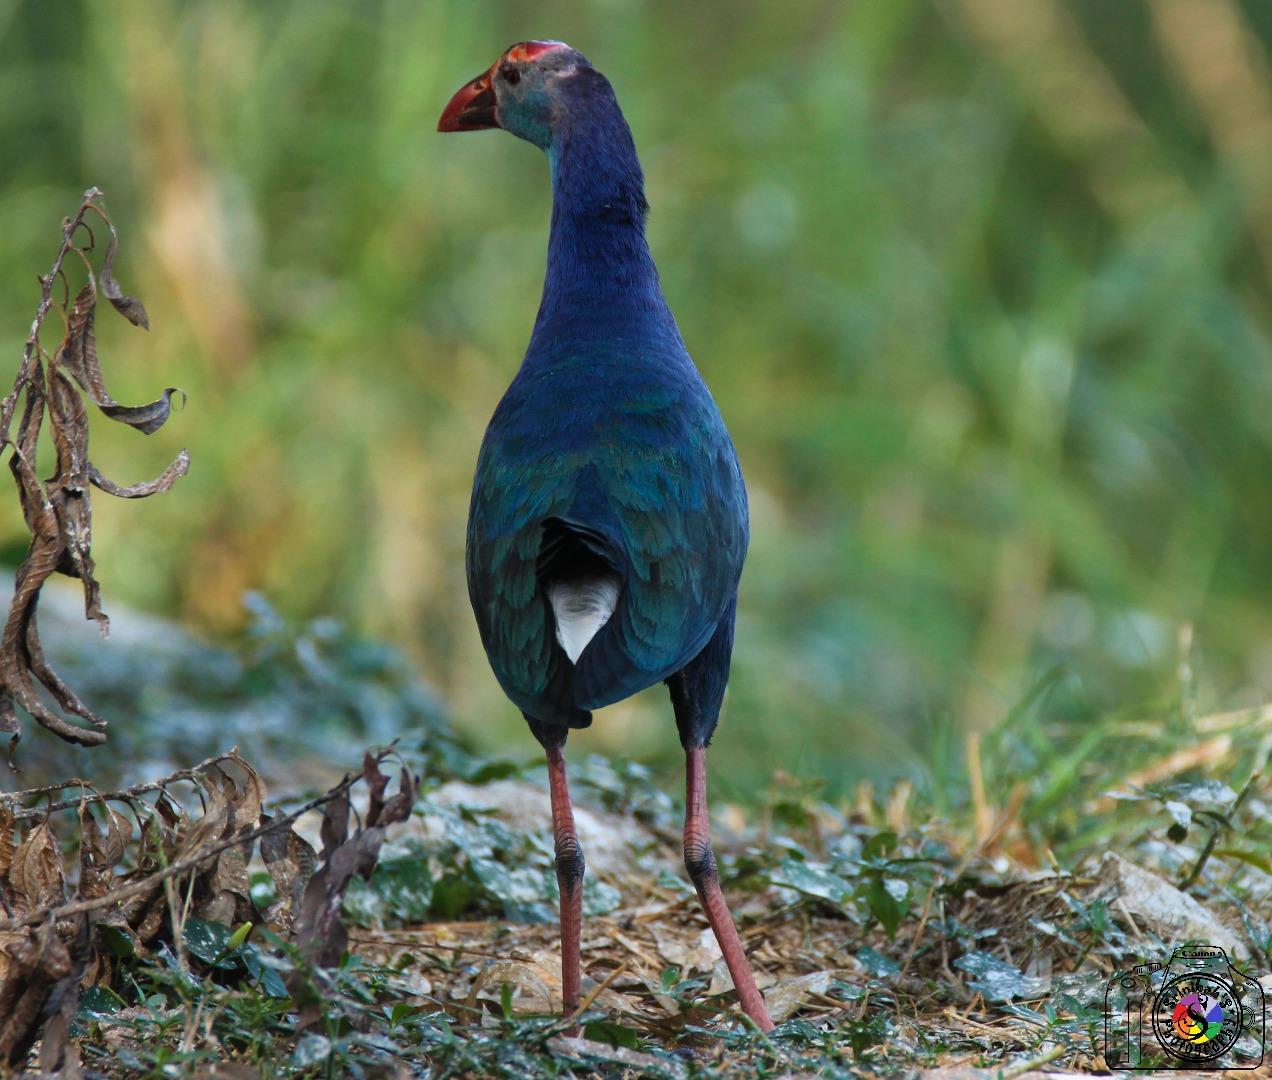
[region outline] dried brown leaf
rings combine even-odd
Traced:
[[[256,827],[261,818],[262,807],[267,794],[264,782],[257,771],[234,750],[215,767],[222,777],[222,785],[231,804],[232,816],[231,826],[237,833]],[[224,769],[225,762],[233,763],[243,774],[242,784],[234,780]],[[224,787],[227,783],[232,786],[228,789]]]
[[[53,1018],[59,1016],[69,1022],[78,1003],[79,981],[87,963],[89,948],[88,919],[81,917],[72,929],[69,942],[62,940],[51,919],[26,932],[21,939],[6,946],[10,962],[0,993],[0,1064],[10,1069],[24,1065],[33,1045]],[[53,1043],[52,1051],[64,1051],[65,1034],[64,1030],[62,1044]]]
[[[137,939],[144,945],[150,945],[170,922],[167,901],[162,886],[156,886],[152,894],[152,899],[140,914],[140,918],[134,927]]]
[[[149,319],[144,307],[138,300],[123,293],[113,275],[113,267],[118,245],[117,234],[112,223],[107,218],[107,224],[110,230],[110,239],[98,278],[102,292],[117,310],[130,322],[144,329],[149,329]]]
[[[0,988],[4,988],[13,965],[13,961],[8,947],[25,939],[31,931],[27,927],[23,929],[0,931]]]
[[[89,462],[89,474],[91,482],[94,486],[116,497],[128,499],[138,499],[165,492],[173,486],[175,482],[188,472],[190,461],[189,453],[183,449],[161,475],[150,481],[141,482],[128,486],[121,486],[103,475]]]
[[[835,973],[827,969],[809,974],[783,979],[765,991],[764,997],[771,1016],[776,1023],[780,1023],[796,1013],[811,995],[827,993]]]
[[[405,820],[408,816],[416,794],[416,783],[404,767],[400,775],[398,791],[386,801],[384,795],[389,779],[378,767],[384,756],[376,757],[368,751],[364,757],[363,776],[369,790],[369,803],[367,821],[368,826],[393,824]]]
[[[80,858],[80,875],[78,893],[79,899],[94,899],[105,895],[114,880],[114,869],[123,856],[125,845],[122,829],[129,828],[126,819],[109,808],[105,809],[106,824],[104,831],[99,827],[86,798],[81,801],[78,813],[81,835]]]
[[[176,845],[174,855],[175,860],[185,859],[194,855],[204,848],[219,840],[226,838],[230,833],[231,809],[230,802],[219,782],[207,777],[200,777],[206,800],[202,814],[193,820],[182,811],[176,827]]]
[[[46,922],[41,928],[24,933],[20,939],[5,946],[9,960],[5,981],[0,987],[0,1059],[9,1069],[23,1065],[40,1032],[42,1024],[42,1009],[50,987],[70,970],[69,951],[56,935],[51,924]]]
[[[101,835],[91,814],[85,809],[80,812],[81,831],[80,854],[80,870],[77,894],[80,899],[95,899],[107,893],[113,874],[110,867],[106,866],[104,856],[101,850]]]
[[[369,751],[364,755],[363,770],[363,778],[367,786],[369,798],[367,821],[369,825],[377,825],[384,803],[384,794],[390,778],[379,769],[379,760]]]
[[[6,897],[9,873],[16,850],[14,813],[11,802],[3,799],[0,803],[0,903],[7,908],[9,902]]]
[[[665,925],[655,923],[650,927],[659,954],[665,963],[679,967],[686,973],[711,972],[723,956],[714,934],[709,928],[701,929],[695,924],[681,925],[677,924]]]
[[[211,869],[201,877],[194,911],[199,918],[232,926],[250,917],[250,885],[246,859],[240,848],[230,848],[217,855]]]
[[[162,427],[172,413],[172,397],[179,394],[184,405],[186,393],[178,388],[170,387],[165,389],[161,398],[144,405],[131,407],[118,404],[99,405],[100,411],[110,418],[124,423],[145,434],[150,434]]]
[[[47,1023],[42,1034],[39,1057],[39,1075],[60,1080],[79,1080],[83,1075],[78,1045],[69,1038],[71,1019],[63,1006]]]
[[[184,401],[184,393],[177,388],[168,388],[161,399],[143,406],[130,407],[121,405],[110,393],[105,384],[95,343],[96,293],[91,282],[80,290],[68,315],[68,326],[65,341],[57,356],[54,367],[64,366],[102,412],[109,417],[128,424],[148,435],[159,429],[171,413],[171,396],[180,393]],[[114,302],[105,287],[107,280],[99,276],[105,294]]]
[[[28,912],[38,911],[58,903],[63,898],[65,881],[61,853],[49,823],[46,819],[34,827],[16,850],[9,875],[11,884],[18,898],[18,902]]]
[[[347,796],[343,796],[327,804],[322,830],[324,845],[321,865],[305,886],[293,931],[293,937],[302,954],[313,964],[328,967],[336,965],[347,948],[348,936],[340,916],[342,900],[351,878],[356,874],[368,878],[376,864],[387,826],[408,817],[417,791],[417,780],[403,770],[400,791],[387,801],[383,799],[385,784],[378,766],[380,759],[368,756],[364,763],[364,776],[372,792],[373,806],[367,821],[375,814],[377,820],[342,842],[338,839],[346,834],[349,811]],[[302,1025],[317,1017],[302,1011]],[[292,981],[303,981],[303,975]]]
[[[160,792],[156,800],[154,807],[163,823],[171,829],[177,828],[185,817],[184,812],[166,790]]]
[[[144,329],[149,329],[149,321],[147,312],[141,302],[135,298],[122,293],[117,284],[107,271],[103,270],[99,276],[103,292],[115,308],[130,322]]]
[[[277,829],[262,836],[260,844],[261,856],[274,884],[277,899],[265,912],[266,921],[289,932],[300,907],[304,890],[318,863],[318,857],[310,844],[289,827]],[[266,816],[262,818],[262,824],[267,824],[274,820]]]
[[[96,356],[93,326],[96,302],[96,292],[90,282],[81,288],[67,314],[67,330],[60,359],[75,380],[87,391],[92,392],[90,384],[90,355],[92,371],[100,372]]]
[[[401,822],[408,819],[418,791],[418,784],[404,767],[399,775],[399,790],[385,802],[377,818],[377,823],[385,825]]]
[[[141,823],[137,873],[148,874],[166,860],[165,830],[162,820],[156,816],[146,816]]]
[[[109,865],[116,866],[121,861],[126,849],[127,843],[132,834],[132,824],[126,816],[110,807],[106,807],[106,832],[102,850],[103,854]]]
[[[554,995],[547,978],[549,972],[539,970],[525,963],[506,961],[496,961],[485,966],[474,979],[468,995],[467,1004],[471,1007],[476,1005],[480,996],[496,1002],[500,1001],[503,986],[508,985],[514,988],[521,1000],[514,999],[513,1011],[519,1013],[550,1013],[559,1007],[559,990],[556,996],[557,1000],[554,1005]]]
[[[216,1062],[202,1067],[190,1074],[190,1080],[261,1080],[262,1074],[260,1067],[240,1062]]]
[[[85,989],[95,986],[110,986],[114,967],[111,955],[96,942],[81,979],[81,988]]]
[[[106,921],[121,928],[126,927],[135,934],[136,939],[135,944],[142,944],[152,939],[159,927],[158,923],[143,937],[140,929],[146,922],[158,897],[162,902],[162,885],[157,883],[152,887],[130,896],[111,911]],[[131,874],[120,880],[122,884],[134,884]],[[162,903],[159,912],[162,913]]]
[[[321,857],[325,862],[345,840],[348,833],[348,824],[350,813],[350,804],[347,792],[342,792],[340,796],[325,806],[320,829],[320,837],[322,844]]]
[[[256,838],[262,838],[262,854],[280,896],[270,913],[314,964],[334,964],[347,949],[347,935],[339,917],[342,897],[353,874],[369,875],[374,867],[388,826],[409,816],[418,781],[404,770],[395,793],[380,766],[384,756],[368,758],[363,771],[374,801],[363,826],[350,832],[349,776],[321,798],[278,820],[263,814],[265,787],[256,771],[234,751],[187,770],[119,792],[98,794],[78,780],[79,798],[50,803],[45,813],[76,809],[80,829],[78,897],[53,909],[40,929],[13,925],[34,907],[47,908],[61,900],[65,890],[61,858],[46,815],[13,850],[8,870],[18,908],[0,941],[0,1008],[0,1051],[24,1054],[43,1033],[42,1062],[71,1076],[79,1065],[60,1018],[71,1017],[80,987],[109,983],[115,963],[99,936],[89,933],[88,913],[96,911],[94,926],[112,927],[130,937],[139,954],[174,929],[173,904],[191,900],[190,914],[229,925],[260,919],[251,901],[248,867]],[[300,812],[328,804],[324,830],[329,846],[318,874],[316,853],[291,827]],[[304,965],[290,980],[303,1026],[321,1015],[319,992]],[[178,780],[193,781],[203,802],[200,809],[185,810],[169,793],[166,786]],[[126,802],[137,815],[141,830],[134,843],[131,822],[108,803]],[[115,871],[129,848],[136,850],[134,869],[121,875]],[[20,793],[21,797],[50,796],[68,784]],[[6,799],[0,805],[11,834],[15,814]],[[150,807],[138,800],[142,791],[155,794]]]

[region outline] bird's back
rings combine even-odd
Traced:
[[[538,336],[546,345],[532,350],[492,418],[478,462],[468,530],[468,586],[484,644],[500,684],[522,711],[548,725],[584,726],[591,710],[629,696],[677,672],[705,646],[735,595],[747,544],[746,496],[734,448],[719,413],[672,325],[668,332],[623,342],[584,332]]]

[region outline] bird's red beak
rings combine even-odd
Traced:
[[[455,93],[441,115],[438,125],[438,132],[453,132],[496,128],[500,126],[496,116],[496,99],[492,84],[493,68],[467,83]]]

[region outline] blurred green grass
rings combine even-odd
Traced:
[[[243,624],[242,592],[256,587],[292,617],[334,612],[405,647],[475,739],[529,755],[535,748],[488,673],[468,610],[461,559],[468,488],[481,430],[523,352],[539,296],[549,203],[546,165],[530,147],[496,134],[443,140],[433,129],[449,93],[521,37],[561,37],[583,50],[615,83],[647,168],[654,252],[683,333],[729,420],[751,486],[754,522],[730,700],[716,746],[718,788],[736,798],[760,791],[774,767],[846,788],[862,775],[908,773],[934,787],[969,731],[988,731],[1050,670],[1038,729],[1064,741],[1129,710],[1186,732],[1196,714],[1263,701],[1271,687],[1272,367],[1269,363],[1269,260],[1272,256],[1272,20],[1259,0],[885,0],[855,3],[361,3],[0,0],[0,344],[15,366],[59,222],[89,183],[103,187],[124,238],[118,277],[149,306],[151,334],[103,318],[100,351],[116,397],[141,400],[171,381],[190,392],[190,407],[151,440],[97,426],[98,463],[124,482],[158,470],[184,444],[195,464],[171,496],[126,507],[98,498],[97,553],[107,598],[180,617],[216,636]],[[577,744],[671,761],[678,747],[661,691],[605,712]],[[21,543],[17,509],[0,524],[0,550]]]

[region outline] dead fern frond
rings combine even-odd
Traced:
[[[107,416],[149,434],[159,429],[170,415],[176,388],[167,388],[158,400],[135,408],[119,404],[106,389],[95,346],[94,321],[99,293],[132,324],[148,329],[148,316],[140,302],[124,294],[112,275],[119,238],[104,207],[100,190],[88,189],[75,216],[64,220],[60,248],[48,273],[40,278],[41,298],[26,341],[21,365],[11,391],[0,403],[0,450],[11,448],[10,466],[31,540],[26,557],[16,573],[13,599],[0,644],[0,732],[11,736],[10,757],[22,733],[18,706],[65,741],[94,746],[104,741],[106,721],[90,710],[48,664],[39,637],[36,614],[42,584],[55,572],[79,579],[83,585],[86,616],[108,630],[91,552],[92,529],[91,486],[122,498],[140,498],[167,490],[188,470],[189,458],[185,450],[154,480],[123,487],[104,477],[88,459],[88,399]],[[36,475],[37,448],[46,417],[56,459],[54,474],[42,482]],[[61,313],[65,328],[63,340],[50,357],[39,340],[49,310]],[[64,266],[68,255],[78,256],[88,280],[71,301]],[[110,233],[99,271],[93,268],[94,234],[86,218],[94,214]],[[41,686],[63,712],[88,723],[87,727],[74,724],[48,706],[39,692]],[[60,278],[66,295],[60,303],[53,296]],[[21,404],[16,439],[10,428]]]

